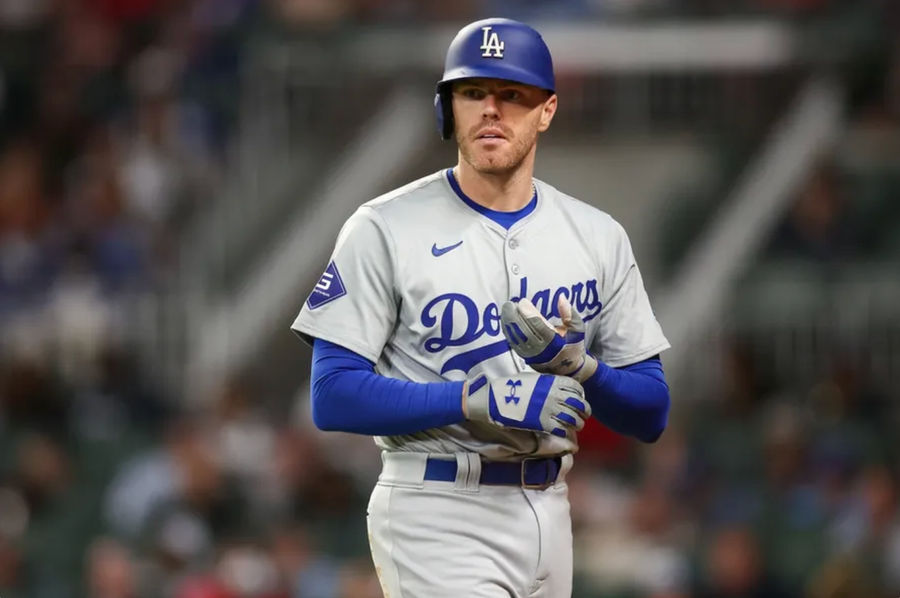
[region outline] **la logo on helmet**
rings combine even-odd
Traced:
[[[503,52],[505,48],[505,42],[500,41],[498,33],[491,31],[492,27],[490,26],[482,27],[483,35],[483,42],[479,49],[483,50],[482,57],[503,58]]]

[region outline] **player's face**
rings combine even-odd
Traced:
[[[462,158],[477,171],[489,174],[502,174],[516,169],[534,150],[538,133],[545,131],[550,125],[557,106],[557,96],[534,86],[495,79],[466,79],[453,84],[453,106],[456,136]]]

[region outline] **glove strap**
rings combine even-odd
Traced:
[[[583,362],[578,369],[567,375],[580,383],[582,383],[593,375],[597,371],[598,360],[589,354],[585,354]]]

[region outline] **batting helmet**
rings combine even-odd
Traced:
[[[451,82],[468,78],[495,78],[531,85],[555,92],[555,82],[551,54],[540,34],[528,25],[514,20],[502,18],[491,18],[474,22],[461,29],[451,43],[447,52],[443,77],[437,84],[435,99],[435,110],[441,139],[451,139],[454,129],[451,95]]]

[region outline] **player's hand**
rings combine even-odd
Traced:
[[[549,433],[564,438],[581,429],[591,412],[580,384],[570,378],[532,373],[522,373],[510,377],[490,378],[483,375],[467,381],[463,407],[468,420],[488,422],[498,426]]]
[[[581,383],[589,377],[597,370],[597,360],[585,351],[585,325],[579,314],[573,310],[567,298],[560,296],[558,306],[563,326],[555,329],[526,297],[516,303],[508,301],[501,307],[501,329],[513,350],[520,356],[536,371],[571,377]]]

